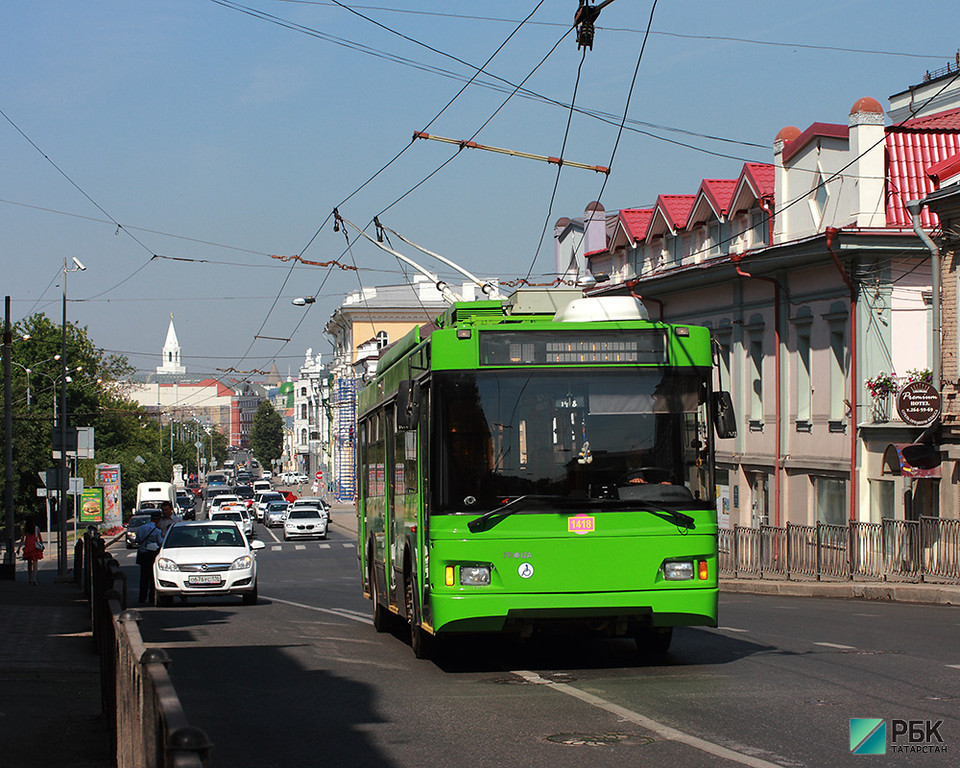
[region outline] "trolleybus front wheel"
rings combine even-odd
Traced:
[[[405,579],[405,599],[407,616],[410,623],[410,637],[411,647],[417,659],[429,659],[433,657],[435,637],[422,628],[420,611],[418,601],[415,596],[416,592],[416,586],[415,577],[408,572]]]
[[[638,651],[643,655],[650,655],[659,656],[667,653],[671,644],[673,633],[673,627],[644,627],[636,631],[635,638]]]

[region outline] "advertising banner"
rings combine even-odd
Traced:
[[[101,524],[104,520],[104,496],[103,489],[98,487],[94,488],[89,487],[84,489],[81,495],[80,516],[80,522],[83,524]]]
[[[96,481],[103,491],[103,502],[104,522],[107,528],[122,525],[121,478],[121,469],[119,465],[98,464],[96,468]]]

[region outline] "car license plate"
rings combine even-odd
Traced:
[[[192,575],[188,577],[188,584],[220,584],[222,579],[220,575]]]

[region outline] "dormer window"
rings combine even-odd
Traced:
[[[808,198],[808,205],[815,224],[818,228],[823,222],[830,194],[821,169],[818,173],[812,189]]]

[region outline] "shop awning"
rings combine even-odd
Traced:
[[[939,450],[939,446],[928,444],[900,443],[892,443],[885,449],[883,461],[885,471],[904,476],[916,478],[940,478],[941,474]]]

